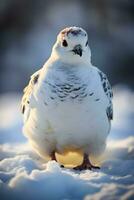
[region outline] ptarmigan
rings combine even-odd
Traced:
[[[54,45],[52,51],[51,56],[41,69],[33,74],[28,85],[24,90],[24,95],[22,99],[22,112],[24,116],[24,125],[23,129],[24,133],[40,156],[44,157],[45,155],[50,156],[52,160],[56,160],[55,152],[62,154],[71,151],[81,152],[83,155],[83,160],[82,164],[74,168],[79,170],[86,169],[99,168],[99,167],[92,165],[88,156],[102,153],[105,148],[106,140],[111,128],[111,122],[113,115],[112,96],[113,96],[110,84],[105,74],[91,64],[91,54],[88,42],[88,35],[84,29],[77,27],[69,27],[60,32]]]

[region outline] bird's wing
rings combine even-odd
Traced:
[[[40,75],[41,70],[39,70],[32,75],[28,84],[24,89],[23,92],[24,92],[21,103],[21,111],[24,116],[24,120],[25,122],[28,118],[30,113],[31,108],[33,108],[35,104],[35,99],[33,94],[34,88],[34,86],[38,83],[38,79]]]
[[[108,119],[111,120],[113,119],[113,106],[112,102],[113,94],[112,88],[107,78],[107,77],[102,71],[98,70],[98,71],[100,78],[103,89],[108,99],[109,103],[109,104],[106,111],[107,113]]]

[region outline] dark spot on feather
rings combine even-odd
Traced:
[[[100,71],[99,74],[102,82],[103,78],[102,73]]]
[[[25,109],[25,104],[22,108],[22,112],[24,115]]]
[[[104,89],[106,86],[106,82],[104,82],[103,85]]]
[[[104,91],[107,92],[107,88],[104,88]]]
[[[77,35],[82,32],[81,31],[80,29],[79,29],[77,30],[72,30],[70,31],[73,35]]]
[[[88,39],[85,45],[86,47],[88,44]],[[85,36],[86,36],[86,35],[85,34]]]
[[[28,104],[31,102],[27,101]]]
[[[53,100],[56,98],[53,97],[49,97]]]
[[[72,99],[74,99],[78,97],[80,95],[74,95],[76,96],[71,96]]]
[[[64,96],[58,95],[59,98],[65,98],[67,96]]]
[[[92,96],[94,93],[93,92],[88,95]]]
[[[95,101],[99,101],[101,99],[98,98],[96,99],[95,100]]]
[[[33,82],[35,84],[38,82],[39,74],[38,74],[34,77]]]
[[[71,91],[74,92],[72,91],[77,91],[81,89],[81,87],[77,87],[79,88],[75,88]]]
[[[104,74],[103,79],[107,81],[107,76],[105,75]]]
[[[74,35],[78,35],[81,31],[81,29],[74,30],[73,28],[68,29],[70,30],[66,30],[67,36],[70,32],[71,33]]]
[[[106,111],[108,119],[111,120],[113,119],[113,112],[111,107],[108,107]]]

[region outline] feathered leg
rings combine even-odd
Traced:
[[[50,156],[51,158],[51,160],[53,160],[57,162],[58,162],[56,158],[55,151],[53,151]],[[64,165],[59,165],[63,168],[64,168]]]
[[[84,154],[84,156],[82,164],[73,168],[73,169],[77,170],[81,170],[90,169],[88,170],[96,169],[100,169],[100,167],[92,165],[87,154]]]
[[[55,160],[57,163],[56,154],[55,156],[55,151],[53,151],[50,156],[51,158],[51,160]]]

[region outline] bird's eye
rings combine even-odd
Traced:
[[[88,44],[88,39],[85,45],[86,47]]]
[[[67,41],[65,40],[63,40],[62,45],[65,47],[69,46],[68,45]]]

